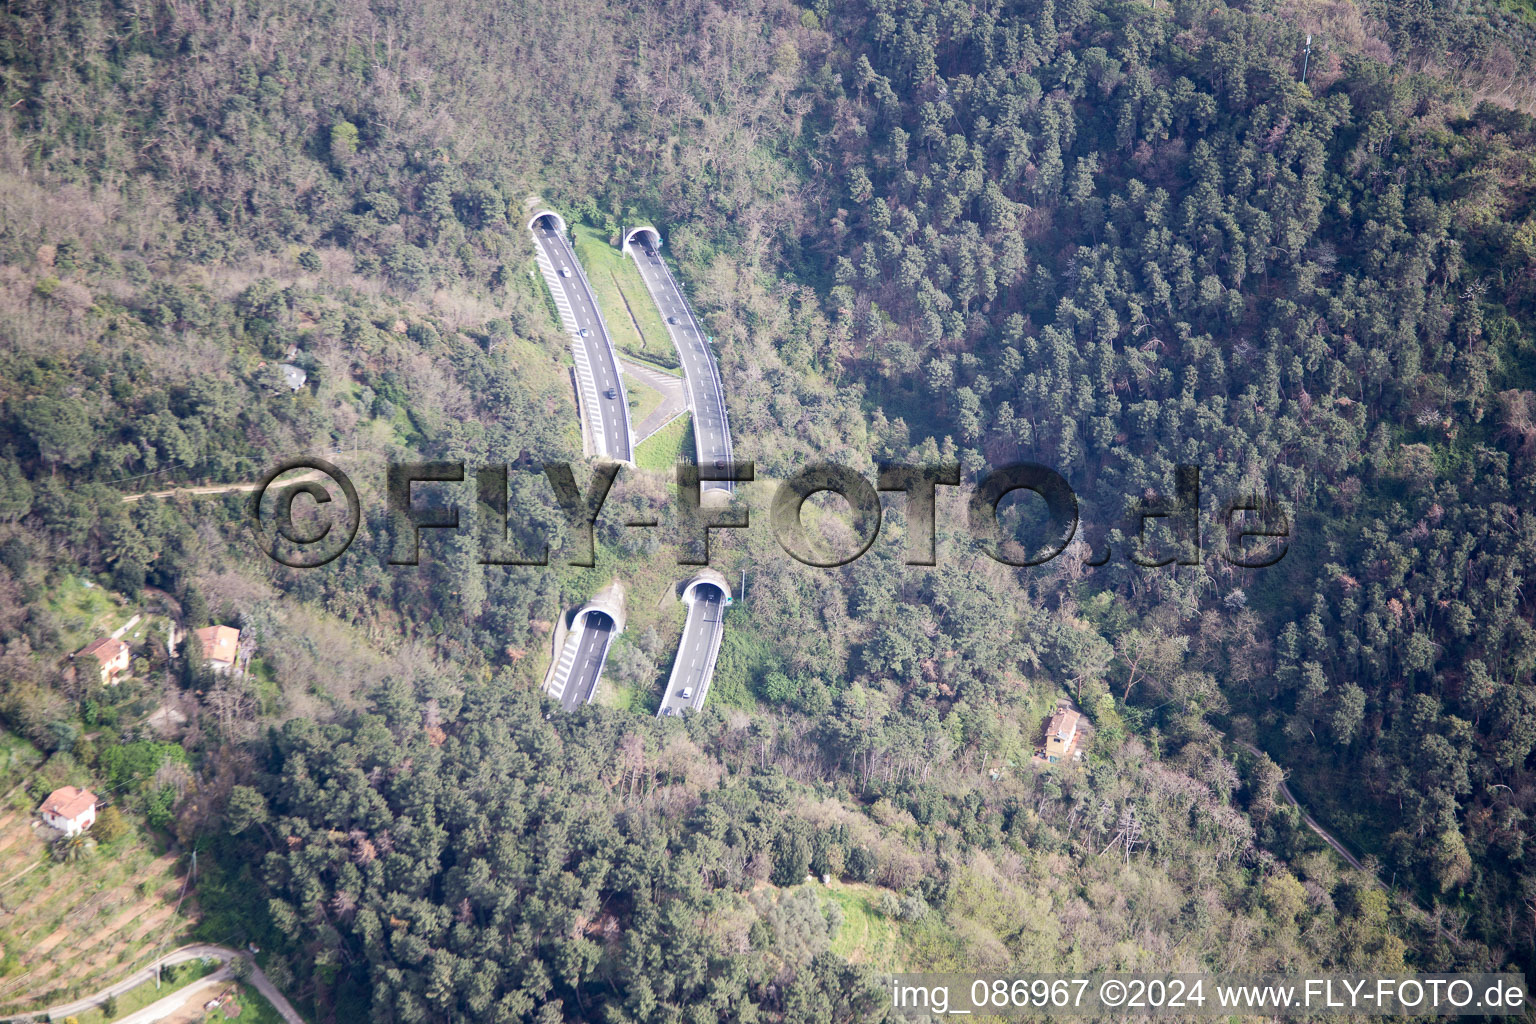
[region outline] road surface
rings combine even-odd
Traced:
[[[1287,801],[1298,810],[1305,824],[1354,869],[1361,871],[1366,871],[1363,865],[1342,843],[1326,830],[1303,808],[1282,776],[1280,788]],[[1232,742],[1256,756],[1264,755],[1264,752],[1254,745],[1245,741],[1233,738]]]
[[[685,373],[689,405],[693,412],[695,449],[700,467],[723,467],[733,460],[733,452],[719,371],[705,334],[658,249],[659,239],[647,230],[638,234],[629,244],[629,250],[652,297],[662,314]],[[701,481],[701,494],[712,490],[730,493],[735,485],[729,482]]]
[[[592,701],[615,631],[615,621],[606,613],[594,610],[584,614],[585,625],[577,629],[574,636],[566,640],[549,690],[550,696],[559,701],[563,709],[570,711]]]
[[[53,1007],[47,1011],[46,1018],[57,1021],[95,1009],[110,996],[120,996],[155,976],[156,968],[208,957],[226,962],[225,971],[229,960],[246,954],[228,947],[206,944],[194,944],[172,951],[158,960],[135,971],[120,981],[87,997],[65,1005]],[[303,1020],[284,997],[253,962],[246,982],[258,990],[273,1006],[288,1024],[304,1024]],[[152,1007],[148,1007],[124,1020],[146,1021],[142,1015]],[[22,1014],[11,1018],[17,1021],[40,1018],[41,1014],[32,1015]]]
[[[619,369],[617,356],[587,281],[570,245],[550,216],[540,216],[530,228],[541,253],[554,270],[546,275],[563,322],[572,337],[582,409],[595,450],[594,455],[632,464],[633,456],[628,404]]]
[[[187,1006],[200,1007],[223,991],[231,982],[233,975],[232,967],[227,963],[214,972],[177,990],[149,1005],[125,1016],[113,1019],[113,1024],[154,1024],[173,1015],[181,1014],[184,1020]]]
[[[700,710],[704,706],[718,654],[723,632],[724,593],[712,584],[704,583],[698,585],[689,609],[670,678],[658,713],[659,717],[681,714],[685,709]]]

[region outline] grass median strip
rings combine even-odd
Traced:
[[[691,425],[691,415],[684,414],[637,446],[635,450],[636,465],[641,469],[671,473],[680,458],[696,462]]]
[[[670,369],[676,365],[677,357],[660,314],[631,258],[614,247],[600,230],[578,223],[572,230],[576,252],[594,292],[615,347]]]

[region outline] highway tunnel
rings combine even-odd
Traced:
[[[580,629],[585,628],[603,629],[612,627],[614,623],[612,616],[602,610],[594,608],[587,608],[579,613],[573,622],[573,627]]]
[[[638,247],[641,251],[654,250],[662,244],[662,240],[657,230],[650,226],[643,226],[626,230],[621,248],[626,250],[633,245]]]
[[[553,227],[558,234],[565,238],[567,231],[567,225],[563,218],[557,213],[551,210],[540,210],[531,217],[528,223],[529,230],[538,230]]]
[[[723,575],[713,569],[705,569],[686,583],[680,596],[685,605],[691,604],[700,597],[728,601],[731,596],[730,589]]]

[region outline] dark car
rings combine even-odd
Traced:
[[[723,469],[727,468],[727,461],[723,459],[717,459],[714,463],[715,468],[719,469]]]
[[[618,396],[615,388],[610,387],[604,391],[604,397],[608,399],[614,399]]]
[[[680,322],[676,316],[668,316],[666,319],[668,324],[672,325],[676,325]]]

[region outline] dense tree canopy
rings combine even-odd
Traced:
[[[274,977],[322,1020],[878,1020],[871,971],[893,967],[1490,970],[1533,961],[1536,609],[1524,588],[1536,550],[1536,124],[1527,113],[1534,22],[1512,4],[895,0],[617,3],[199,4],[37,1],[0,12],[0,716],[63,771],[86,767],[156,829],[204,852],[199,898],[207,937],[258,939]],[[534,268],[524,205],[533,193],[611,241],[626,224],[655,223],[717,350],[738,451],[774,481],[814,461],[960,463],[969,487],[991,467],[1027,459],[1057,468],[1081,499],[1081,543],[1040,568],[1010,569],[974,548],[959,513],[940,516],[938,566],[904,564],[905,507],[895,499],[879,544],[847,566],[815,571],[785,558],[763,529],[719,539],[719,563],[748,589],[729,617],[708,711],[685,722],[650,720],[678,630],[673,545],[621,522],[672,507],[667,481],[629,473],[596,531],[595,567],[488,565],[471,531],[432,537],[416,570],[388,566],[399,526],[383,512],[384,460],[510,465],[513,544],[568,537],[538,470],[581,451],[563,338]],[[290,573],[252,555],[241,496],[122,499],[124,494],[246,480],[296,452],[343,458],[365,495],[357,545],[324,569]],[[227,677],[147,641],[120,689],[69,671],[80,579],[187,626],[236,623],[259,654],[251,674]],[[601,706],[562,716],[536,697],[559,615],[617,577],[634,587],[633,628],[614,643]],[[1137,566],[1135,504],[1174,494],[1180,464],[1200,467],[1203,556],[1196,565]],[[1290,524],[1286,557],[1265,569],[1226,560],[1225,506],[1243,501]],[[1058,699],[1080,707],[1092,737],[1083,765],[1043,770],[1030,756]],[[1284,794],[1294,792],[1390,884],[1339,866]],[[1041,542],[1032,506],[1004,507],[1008,551]],[[175,706],[191,719],[163,735],[150,719]],[[308,373],[291,391],[278,365]]]

